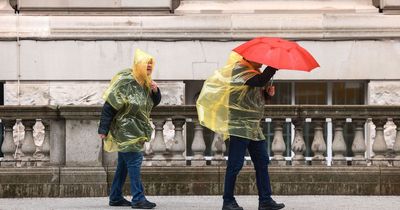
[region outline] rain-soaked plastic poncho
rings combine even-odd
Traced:
[[[222,134],[225,140],[231,135],[245,138],[253,140],[264,140],[265,138],[261,129],[260,122],[264,115],[264,104],[265,104],[262,87],[251,87],[245,84],[248,79],[260,73],[259,69],[254,69],[249,63],[234,54],[230,54],[235,58],[228,59],[228,65],[217,71],[210,77],[205,82],[196,104],[199,120],[201,124],[217,133]],[[234,59],[241,59],[233,64]]]
[[[140,50],[136,50],[134,59],[134,63],[131,69],[126,69],[121,71],[114,76],[108,88],[103,95],[103,99],[109,103],[112,107],[118,111],[112,123],[108,134],[104,141],[104,150],[110,152],[120,151],[121,152],[135,152],[142,151],[144,142],[149,141],[151,137],[152,129],[150,122],[150,113],[154,104],[150,95],[150,88],[151,78],[147,74],[147,66],[150,60],[154,64],[154,58],[151,56]]]

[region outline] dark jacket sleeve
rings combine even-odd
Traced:
[[[111,106],[108,102],[105,102],[105,103],[103,106],[100,119],[100,124],[98,130],[98,134],[103,134],[107,135],[109,131],[110,127],[115,115],[116,115],[118,111]]]
[[[158,90],[155,94],[152,90],[151,93],[151,97],[153,101],[154,105],[153,107],[157,106],[160,102],[161,100],[161,93],[159,87]]]
[[[268,66],[269,67],[266,67],[262,73],[254,76],[248,80],[247,80],[245,84],[250,86],[257,87],[265,87],[268,82],[274,75],[275,74],[277,69],[276,69],[272,67]]]

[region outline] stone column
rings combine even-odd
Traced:
[[[393,121],[396,125],[396,131],[397,129],[395,142],[393,148],[395,155],[394,161],[393,162],[393,166],[395,166],[399,167],[400,165],[400,119],[393,119]]]
[[[285,158],[284,158],[283,154],[286,150],[286,146],[283,137],[283,126],[284,120],[279,119],[275,121],[274,122],[274,136],[271,149],[274,154],[272,158],[271,163],[273,165],[285,166],[286,164]]]
[[[174,131],[175,131],[174,139],[171,147],[172,157],[171,165],[178,165],[182,166],[186,165],[186,160],[183,154],[185,151],[185,142],[183,138],[183,126],[185,123],[185,118],[183,117],[174,117],[173,119],[172,117],[172,122],[175,127]]]
[[[50,164],[53,165],[57,166],[61,166],[65,165],[66,155],[66,140],[65,131],[66,133],[65,120],[63,119],[61,120],[51,120],[50,123],[50,152]]]
[[[16,145],[14,144],[13,137],[13,127],[15,123],[15,120],[4,120],[2,121],[5,127],[5,132],[4,139],[3,143],[1,147],[1,150],[4,155],[4,162],[1,162],[1,166],[15,166],[15,162],[11,162],[14,160],[14,154],[16,149]]]
[[[384,138],[384,130],[383,126],[384,126],[387,120],[388,119],[372,119],[372,120],[376,127],[376,133],[374,142],[372,146],[372,149],[375,154],[373,158],[372,159],[372,163],[373,165],[386,166],[388,165],[388,161],[384,157],[388,150],[386,142]]]
[[[191,163],[192,166],[205,166],[206,164],[205,157],[204,159],[204,154],[206,147],[203,134],[203,128],[197,120],[195,120],[194,123],[194,135],[193,142],[191,148],[194,155],[192,160]]]
[[[153,123],[155,126],[155,136],[153,140],[150,143],[154,155],[152,159],[152,165],[155,166],[166,166],[166,159],[164,155],[166,152],[166,145],[164,139],[163,131],[164,129],[163,127],[166,122],[166,120],[161,118],[155,119],[153,119]]]
[[[305,165],[305,161],[304,154],[306,148],[303,136],[303,132],[302,128],[303,122],[304,119],[303,119],[300,118],[292,120],[292,121],[295,126],[295,134],[293,143],[291,148],[292,150],[295,154],[293,158],[292,159],[292,164],[293,166],[298,165]]]
[[[312,165],[325,165],[326,163],[324,154],[322,154],[326,152],[326,144],[324,140],[323,133],[323,126],[324,121],[320,119],[318,119],[313,122],[315,122],[314,135],[313,144],[312,142],[311,148],[314,153],[314,157],[312,159]]]
[[[9,0],[0,0],[0,14],[10,14],[14,13],[14,10],[9,3]]]
[[[224,156],[224,154],[226,150],[226,146],[223,138],[221,134],[215,133],[214,132],[214,136],[211,148],[213,153],[213,157],[211,163],[211,165],[225,165],[226,163]]]
[[[347,163],[345,157],[346,149],[346,145],[343,134],[343,127],[345,120],[346,119],[335,119],[334,121],[335,129],[334,127],[335,132],[334,133],[334,137],[332,145],[333,154],[334,154],[332,161],[333,165],[347,165]]]
[[[49,121],[45,120],[42,121],[42,122],[45,128],[44,129],[45,132],[44,139],[43,143],[40,149],[40,150],[43,155],[42,161],[40,164],[38,161],[38,166],[43,165],[45,165],[49,163],[50,157],[50,128]]]
[[[352,151],[354,154],[352,165],[366,165],[365,153],[366,151],[366,145],[364,135],[364,127],[366,120],[364,119],[352,119],[355,124],[355,134],[352,146]]]
[[[34,125],[36,121],[34,120],[26,120],[22,122],[25,124],[25,138],[22,145],[21,149],[24,155],[22,159],[26,166],[32,166],[34,165],[33,161],[34,161],[33,155],[36,150],[36,146],[34,142],[33,135],[33,125]]]

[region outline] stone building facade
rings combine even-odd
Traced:
[[[311,0],[307,1],[297,0],[286,1],[280,0],[161,0],[143,1],[117,0],[113,1],[103,0],[90,1],[78,0],[61,1],[41,0],[22,0],[16,1],[0,0],[0,78],[3,95],[0,101],[6,105],[99,105],[103,103],[101,96],[111,77],[119,70],[131,66],[134,50],[139,47],[156,57],[154,79],[159,82],[164,95],[162,104],[169,105],[193,104],[202,83],[213,71],[224,65],[231,50],[242,42],[258,36],[275,36],[297,41],[315,56],[321,67],[309,73],[293,71],[279,71],[275,78],[278,89],[278,96],[287,100],[278,100],[276,104],[345,104],[400,105],[400,99],[400,19],[400,2],[395,0]]]

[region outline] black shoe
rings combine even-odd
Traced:
[[[243,209],[242,207],[238,205],[236,201],[233,202],[228,204],[223,204],[222,210],[243,210]]]
[[[286,206],[282,203],[277,203],[273,200],[270,200],[272,201],[260,203],[259,206],[258,210],[278,210],[283,208]]]
[[[131,206],[131,202],[127,201],[129,200],[123,199],[117,202],[109,201],[109,206]]]
[[[157,206],[156,205],[156,204],[147,200],[142,200],[144,201],[140,201],[134,204],[132,204],[132,208],[137,209],[152,209]]]

